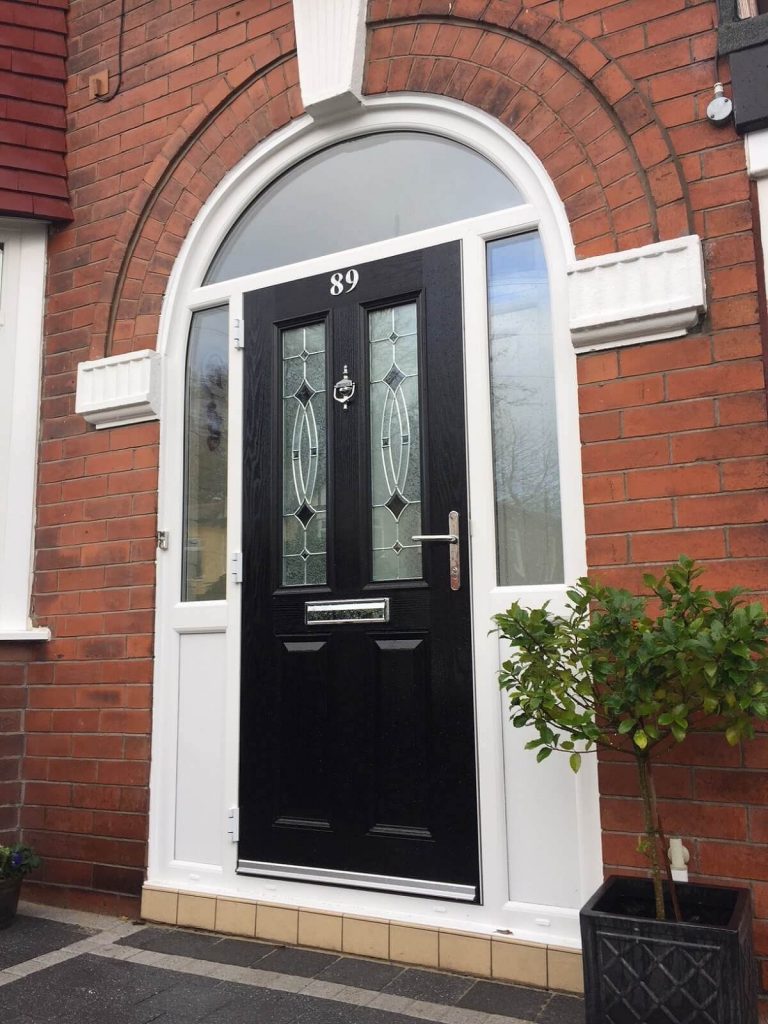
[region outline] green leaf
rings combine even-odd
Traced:
[[[571,768],[574,773],[578,773],[581,766],[581,753],[575,752],[570,755],[569,759],[569,763]]]
[[[725,737],[730,746],[734,746],[738,745],[741,739],[741,731],[736,725],[726,728]]]
[[[637,724],[636,719],[632,718],[627,719],[623,719],[618,726],[618,734],[624,735],[632,731]]]
[[[644,730],[639,729],[634,733],[633,740],[638,749],[644,750],[648,744],[648,738]]]
[[[544,747],[539,750],[536,757],[537,762],[540,763],[552,754],[551,748]]]
[[[677,723],[673,723],[670,728],[670,730],[675,740],[680,743],[684,741],[687,735],[687,730],[683,728],[679,725]]]

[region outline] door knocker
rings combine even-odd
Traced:
[[[349,378],[347,365],[344,365],[342,379],[336,382],[333,388],[333,397],[335,401],[342,405],[346,412],[348,404],[352,399],[355,393],[356,385],[354,381]]]

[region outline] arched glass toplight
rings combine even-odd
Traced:
[[[220,247],[206,275],[205,284],[215,283],[519,205],[524,201],[520,193],[498,168],[474,151],[451,140],[419,132],[391,132],[357,138],[333,146],[313,156],[291,170],[259,196],[239,218]]]

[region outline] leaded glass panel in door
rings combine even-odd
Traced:
[[[326,433],[326,373],[325,324],[321,322],[282,330],[283,482],[283,543],[282,582],[284,586],[315,585],[326,583],[327,446]]]
[[[374,582],[420,578],[422,574],[421,544],[412,540],[413,536],[421,533],[422,486],[421,473],[417,305],[412,302],[369,312],[371,480],[372,500],[372,574]]]

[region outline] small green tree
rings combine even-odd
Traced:
[[[567,751],[573,771],[579,770],[583,753],[602,747],[631,755],[636,762],[644,820],[644,837],[640,842],[650,861],[657,919],[664,920],[665,912],[659,846],[663,836],[651,770],[653,758],[696,731],[721,732],[732,746],[754,735],[754,721],[768,719],[768,619],[762,605],[740,601],[741,588],[714,593],[695,584],[703,570],[683,556],[659,578],[643,576],[654,597],[645,598],[583,578],[568,593],[568,615],[552,615],[546,606],[527,610],[515,602],[508,611],[494,617],[501,635],[509,639],[514,655],[503,663],[499,683],[508,696],[513,726],[534,728],[538,736],[526,744],[541,762],[555,751]]]

